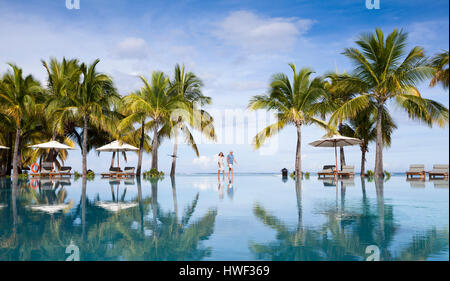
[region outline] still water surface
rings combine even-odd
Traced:
[[[394,176],[386,182],[363,181],[358,177],[353,180],[339,181],[338,188],[330,181],[317,180],[314,176],[297,184],[292,178],[284,182],[279,175],[263,174],[236,175],[234,185],[219,183],[215,175],[177,176],[175,182],[168,178],[155,182],[133,180],[110,181],[97,178],[93,181],[73,180],[44,180],[32,183],[23,181],[14,186],[7,180],[0,180],[0,260],[65,260],[73,254],[73,245],[79,249],[79,260],[364,260],[379,250],[380,260],[449,260],[449,181],[407,182],[404,176]]]

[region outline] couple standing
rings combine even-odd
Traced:
[[[230,183],[232,183],[234,178],[233,164],[236,162],[237,164],[237,162],[234,157],[233,152],[231,150],[227,156],[228,178]],[[220,174],[222,171],[223,175],[223,181],[225,177],[225,173],[224,168],[225,170],[224,161],[224,155],[221,151],[218,156],[218,179],[220,182]],[[231,174],[231,179],[230,176],[230,172]]]

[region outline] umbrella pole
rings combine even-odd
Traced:
[[[336,184],[337,186],[337,174],[338,168],[337,153],[336,142],[334,143],[335,153],[335,159],[336,163],[335,161],[336,165],[335,172],[335,178]]]
[[[120,154],[118,150],[117,153],[117,163],[119,169],[120,167],[119,160]]]

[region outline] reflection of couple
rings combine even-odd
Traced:
[[[231,150],[227,156],[228,178],[230,183],[232,183],[234,178],[234,171],[233,167],[234,163],[238,163],[237,162],[234,157],[233,152]],[[224,156],[224,155],[221,151],[218,156],[218,179],[220,182],[220,174],[222,171],[223,176],[222,179],[224,182],[225,175]],[[230,176],[230,172],[231,174],[231,179]]]

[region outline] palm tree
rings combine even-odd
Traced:
[[[189,129],[188,125],[199,130],[208,138],[215,139],[214,128],[212,124],[212,117],[205,111],[197,108],[198,105],[211,104],[211,98],[203,95],[201,91],[203,84],[201,80],[193,72],[185,72],[185,68],[184,63],[181,67],[177,64],[175,67],[174,78],[171,82],[171,86],[172,90],[189,104],[189,109],[188,120],[176,114],[175,115],[174,125],[172,129],[172,133],[174,137],[174,148],[172,156],[172,164],[170,174],[172,178],[175,174],[178,144],[178,131],[181,130],[184,135],[185,139],[193,148],[197,156],[199,156],[198,149],[192,134]],[[206,126],[209,130],[204,130]]]
[[[150,84],[145,77],[141,76],[140,77],[145,86],[142,89],[124,97],[123,102],[128,116],[122,120],[121,127],[126,127],[136,122],[140,124],[141,132],[141,140],[143,140],[146,129],[153,129],[152,152],[152,161],[151,168],[158,170],[158,149],[161,139],[159,135],[160,128],[167,124],[172,125],[171,115],[174,110],[187,107],[186,103],[173,91],[170,90],[170,82],[168,77],[163,72],[157,71],[153,71]],[[141,141],[138,164],[137,170],[140,172],[142,160],[142,149],[143,141]],[[151,120],[147,121],[148,117]]]
[[[416,84],[432,76],[434,69],[426,65],[422,48],[416,46],[409,53],[405,53],[407,34],[403,32],[395,30],[385,38],[381,30],[377,29],[375,34],[370,33],[362,34],[356,44],[362,49],[352,48],[345,49],[344,53],[355,65],[354,72],[350,75],[344,75],[338,78],[338,87],[347,91],[358,93],[358,96],[345,103],[332,115],[331,120],[336,123],[343,119],[352,118],[368,107],[371,102],[375,103],[377,108],[376,135],[376,148],[375,177],[384,177],[383,162],[383,133],[382,129],[383,117],[382,111],[388,101],[393,100],[408,113],[410,118],[425,121],[430,127],[436,123],[443,127],[448,121],[448,109],[441,104],[432,100],[422,98],[417,88]]]
[[[437,54],[432,58],[431,59],[430,64],[436,71],[430,83],[430,86],[433,87],[437,85],[438,83],[442,85],[444,89],[448,89],[449,87],[449,51],[444,51],[441,53]]]
[[[301,175],[301,128],[303,125],[316,124],[320,126],[328,126],[321,120],[314,117],[320,113],[321,100],[327,95],[321,78],[317,77],[312,80],[311,76],[314,72],[308,68],[303,68],[297,73],[296,68],[294,64],[290,64],[293,74],[293,79],[292,84],[287,75],[280,73],[273,75],[268,93],[264,95],[258,95],[251,98],[248,108],[251,110],[265,109],[270,111],[274,111],[278,119],[276,123],[270,125],[257,134],[254,139],[254,144],[255,148],[259,148],[269,138],[277,133],[288,124],[296,125],[297,133],[297,143],[295,167],[295,175]]]
[[[22,133],[22,129],[26,115],[31,113],[35,110],[38,94],[42,92],[39,82],[34,79],[33,76],[29,75],[24,78],[22,73],[22,69],[13,64],[8,64],[12,69],[12,73],[10,72],[6,73],[3,78],[2,88],[0,90],[0,100],[2,104],[0,107],[2,112],[14,121],[15,129],[15,133],[13,157],[13,178],[17,178],[19,173],[20,149],[20,141]]]
[[[330,73],[325,76],[330,80],[330,82],[326,81],[325,86],[328,92],[327,98],[323,100],[324,106],[322,107],[325,111],[321,115],[322,119],[325,119],[326,115],[332,113],[346,102],[350,100],[355,97],[355,93],[341,89],[335,87],[338,80],[339,75],[337,71],[334,73]],[[344,148],[343,146],[340,146],[340,166],[341,168],[346,165],[345,159]],[[340,121],[337,127],[337,132],[343,136],[343,123],[344,122]]]
[[[117,93],[112,80],[108,75],[96,72],[96,67],[99,62],[98,58],[89,66],[83,63],[79,66],[83,80],[76,85],[76,90],[70,94],[61,98],[59,102],[62,108],[60,116],[69,116],[73,119],[81,121],[79,125],[82,129],[83,134],[81,138],[82,142],[82,175],[86,177],[87,171],[87,161],[89,130],[105,130],[107,121],[106,115],[112,111],[113,105],[118,104],[120,97]]]
[[[362,143],[360,144],[361,154],[361,167],[360,174],[363,179],[365,176],[365,170],[366,154],[368,150],[369,143],[376,140],[376,106],[374,105],[370,108],[363,111],[359,114],[342,125],[341,134],[349,137],[353,137],[362,140]],[[383,111],[382,125],[383,139],[383,145],[389,147],[391,143],[391,137],[393,130],[397,128],[397,127],[389,113],[386,108]]]

